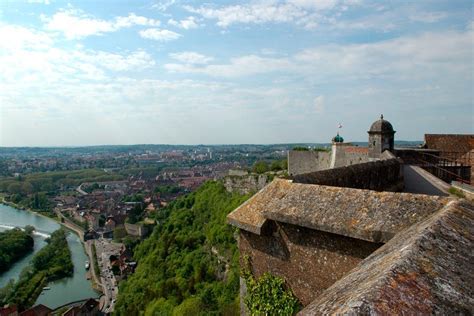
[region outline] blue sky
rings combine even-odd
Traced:
[[[46,0],[4,1],[0,1],[0,146],[41,146],[158,143],[182,144],[328,142],[335,135],[339,121],[343,125],[342,134],[347,141],[366,141],[369,125],[383,113],[397,131],[396,138],[403,140],[422,140],[424,133],[474,133],[473,117],[474,27],[472,2],[459,0],[435,1],[292,0],[218,1],[210,2],[177,0],[93,1],[69,1]]]

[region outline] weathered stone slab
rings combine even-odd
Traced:
[[[260,235],[262,228],[266,221],[266,219],[262,214],[262,212],[266,206],[274,197],[278,197],[286,194],[286,190],[290,187],[291,182],[287,180],[274,180],[273,182],[265,187],[252,197],[228,215],[227,218],[228,223],[241,229]]]
[[[287,180],[276,179],[246,203],[237,209],[228,216],[229,223],[246,230],[256,233],[257,230],[246,227],[255,223],[261,226],[266,218],[277,221],[373,242],[387,242],[399,231],[405,229],[441,208],[447,203],[448,199],[436,196],[403,193],[383,192],[346,188],[293,183]]]
[[[299,315],[321,315],[326,314],[353,315],[421,315],[429,314],[442,315],[474,315],[474,252],[472,251],[474,243],[474,205],[464,201],[451,201],[448,205],[420,222],[401,232],[363,261],[347,275],[338,281],[321,294],[318,298],[301,311]]]

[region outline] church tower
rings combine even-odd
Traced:
[[[391,123],[383,119],[383,115],[381,115],[380,119],[374,122],[371,126],[368,132],[369,136],[368,149],[369,147],[369,158],[379,158],[383,151],[388,150],[393,152],[394,146],[394,136],[395,132]]]

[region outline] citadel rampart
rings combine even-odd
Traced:
[[[304,174],[299,174],[292,177],[293,181],[297,183],[316,184],[323,185],[344,187],[375,190],[378,191],[401,191],[403,188],[403,175],[400,162],[395,158],[386,159],[351,165],[337,168],[318,171]]]
[[[321,170],[328,169],[330,168],[331,158],[331,152],[315,151],[304,151],[292,150],[288,152],[288,174],[292,175],[308,173]]]
[[[242,265],[246,264],[247,257],[253,275],[258,277],[267,272],[284,278],[293,292],[304,305],[309,304],[334,283],[345,276],[371,254],[401,231],[422,220],[446,205],[448,199],[443,197],[404,193],[384,192],[307,184],[293,183],[288,180],[276,179],[227,217],[230,224],[240,228],[239,247]]]
[[[266,174],[242,174],[238,175],[229,175],[224,178],[224,186],[228,192],[237,192],[241,194],[247,194],[256,192],[260,190],[271,181],[270,179],[270,175]]]
[[[249,257],[252,274],[258,277],[266,272],[285,277],[293,291],[303,305],[307,305],[326,289],[346,274],[365,258],[380,247],[383,243],[375,243],[325,232],[274,221],[269,221],[265,234],[260,236],[246,231],[241,231],[239,242],[239,249],[241,256],[241,266],[245,266],[244,258]]]

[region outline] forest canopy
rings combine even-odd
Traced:
[[[0,272],[3,272],[9,269],[11,265],[20,259],[33,250],[34,241],[32,234],[35,228],[31,226],[27,226],[24,231],[19,228],[14,228],[0,233]]]
[[[129,279],[121,283],[115,311],[117,315],[138,315],[140,311],[145,311],[145,315],[170,315],[174,314],[187,315],[212,314],[239,315],[238,297],[239,285],[239,275],[238,252],[234,234],[235,230],[231,226],[226,224],[226,215],[246,200],[249,196],[228,193],[222,183],[212,181],[204,184],[197,191],[177,199],[166,208],[157,219],[159,223],[155,228],[153,234],[135,249],[135,258],[138,262],[137,270]]]

